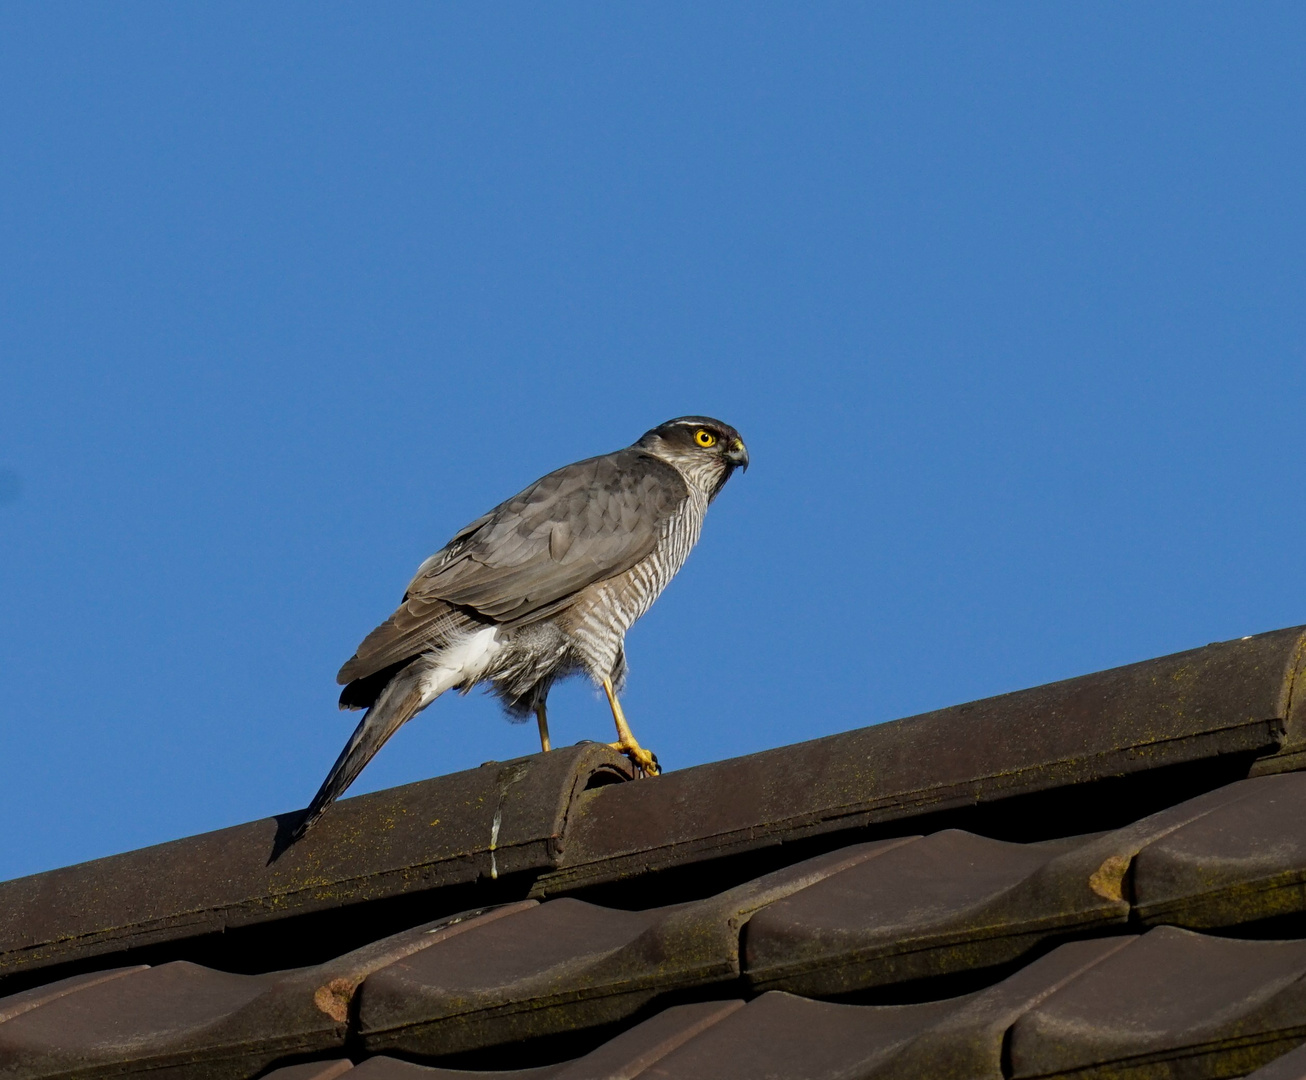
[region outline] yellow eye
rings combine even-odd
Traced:
[[[695,434],[695,442],[701,447],[707,448],[715,445],[717,441],[717,437],[710,432],[704,429],[698,429]]]

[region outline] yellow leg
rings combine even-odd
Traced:
[[[603,684],[617,730],[619,741],[610,745],[630,758],[638,770],[646,775],[656,775],[661,772],[656,756],[639,745],[630,729],[614,690],[610,679],[604,678]]]
[[[540,740],[543,752],[549,752],[551,749],[545,702],[541,701],[535,707],[535,712],[539,729]]]

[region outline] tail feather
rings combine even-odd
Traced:
[[[292,840],[297,840],[318,820],[330,804],[342,794],[395,731],[433,700],[426,683],[433,664],[419,660],[409,665],[395,675],[363,717],[308,807],[305,817],[295,829]]]

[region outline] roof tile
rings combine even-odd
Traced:
[[[1145,923],[1177,922],[1188,926],[1227,926],[1306,909],[1306,774],[1286,774],[1241,781],[1187,801],[1100,836],[1024,845],[1007,843],[955,830],[943,830],[886,851],[879,859],[854,866],[761,910],[747,925],[744,966],[752,987],[827,995],[1009,962],[1049,937],[1103,931],[1130,918],[1129,893]]]
[[[742,1000],[723,1000],[675,1006],[664,1010],[578,1059],[554,1065],[517,1070],[489,1072],[422,1066],[383,1056],[370,1057],[359,1066],[358,1080],[629,1080],[647,1074],[647,1070],[667,1055],[745,1005]],[[273,1074],[267,1080],[282,1080],[279,1074]]]
[[[902,843],[892,840],[852,846],[769,874],[702,901],[641,911],[606,908],[569,898],[553,900],[381,969],[365,981],[358,1006],[363,1044],[371,1051],[448,1054],[514,1040],[580,1029],[622,1019],[661,994],[736,978],[739,973],[740,925],[759,908]]]
[[[774,903],[754,915],[745,932],[745,966],[751,986],[821,996],[1005,963],[1018,957],[1052,934],[1081,933],[1127,922],[1129,903],[1093,892],[1089,880],[1103,860],[1083,839],[1026,845],[1006,843],[955,830],[946,830],[903,844]]]
[[[1299,772],[1251,779],[1222,789],[1206,800],[1217,803],[1208,812],[1145,847],[1137,859],[1132,878],[1138,916],[1146,924],[1166,923],[1194,928],[1227,926],[1306,910],[1306,775]]]
[[[357,950],[317,967],[260,975],[229,974],[183,961],[69,980],[44,988],[45,996],[36,1006],[15,1013],[10,1002],[26,1003],[33,990],[0,1001],[0,1016],[12,1017],[0,1024],[0,1075],[18,1080],[130,1075],[165,1068],[188,1080],[225,1080],[248,1077],[283,1056],[343,1048],[353,994],[370,972],[495,920],[535,906],[532,900],[498,909],[469,913],[427,924]]]
[[[125,967],[114,968],[63,979],[8,996],[0,999],[0,1024],[26,1012],[64,996],[103,982],[107,982],[145,969],[145,964]]]
[[[180,961],[88,986],[0,1024],[0,1074],[15,1080],[38,1080],[130,1074],[169,1066],[184,1068],[186,1077],[244,1077],[283,1053],[318,1051],[343,1045],[345,1026],[312,1009],[296,1008],[279,993],[276,977],[227,974]]]
[[[1301,1046],[1275,1059],[1247,1076],[1244,1080],[1306,1080],[1306,1046]]]
[[[993,987],[958,998],[904,1006],[863,1006],[814,1001],[780,992],[767,992],[651,1067],[643,1076],[681,1080],[749,1080],[763,1075],[778,1080],[820,1080],[849,1077],[954,1080],[1001,1076],[1004,1032],[1022,1012],[1122,946],[1118,939],[1067,944]]]
[[[353,1063],[347,1059],[336,1059],[326,1061],[314,1062],[284,1067],[267,1074],[267,1080],[330,1080],[335,1080],[353,1068]]]
[[[575,1061],[539,1068],[492,1074],[424,1067],[376,1057],[358,1066],[360,1080],[465,1080],[495,1076],[507,1080],[596,1080],[601,1077],[677,1080],[819,1080],[854,1077],[879,1080],[1001,1080],[1005,1045],[1017,1080],[1036,1077],[1232,1076],[1270,1060],[1296,1045],[1306,1033],[1306,996],[1300,982],[1306,970],[1306,943],[1231,941],[1163,927],[1141,937],[1125,936],[1067,943],[985,990],[940,1001],[898,1006],[868,1006],[821,1002],[773,990],[746,1004],[729,1001],[668,1009]],[[1282,1079],[1299,1075],[1287,1059],[1279,1068]]]
[[[1235,940],[1209,937],[1177,928],[1159,927],[1137,938],[1016,1021],[1011,1040],[1013,1075],[1019,1079],[1063,1075],[1129,1077],[1171,1076],[1180,1061],[1184,1077],[1235,1076],[1253,1070],[1299,1043],[1306,1033],[1306,942]]]

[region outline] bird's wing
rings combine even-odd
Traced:
[[[486,516],[478,528],[464,530],[450,546],[456,549],[443,559],[428,561],[409,586],[408,598],[435,599],[471,609],[498,622],[519,621],[594,582],[623,573],[653,550],[666,520],[689,495],[680,473],[665,462],[638,451],[627,450],[570,465],[545,477]]]
[[[355,656],[342,669],[337,679],[343,683],[369,675],[414,654],[463,624],[523,622],[552,611],[584,587],[624,572],[653,551],[666,521],[689,496],[685,482],[672,466],[639,450],[629,449],[569,465],[543,478],[459,532],[447,546],[424,563],[411,582],[399,610],[364,640]]]

